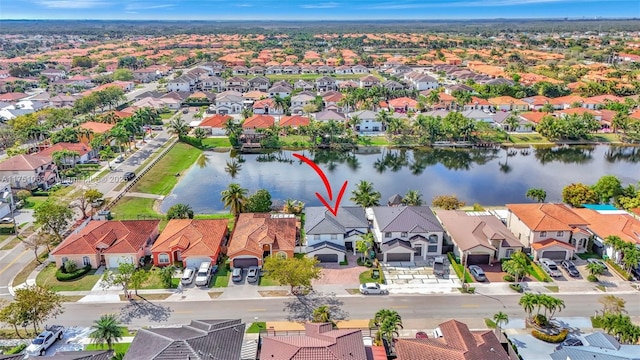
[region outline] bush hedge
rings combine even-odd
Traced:
[[[593,275],[588,275],[587,278],[588,281],[591,282],[598,282],[598,280],[597,276]]]
[[[64,265],[56,271],[56,279],[59,281],[69,281],[74,280],[83,276],[88,273],[91,269],[91,265],[86,265],[85,267],[77,269],[74,271],[70,273],[65,273],[63,269],[64,269]]]
[[[13,225],[9,226],[0,226],[0,234],[2,235],[6,235],[15,234],[15,229]]]
[[[503,280],[507,282],[514,282],[515,280],[515,278],[511,275],[505,275],[504,277],[503,275]]]
[[[565,328],[560,333],[556,335],[551,335],[541,332],[537,330],[533,330],[531,334],[536,338],[543,341],[550,343],[559,343],[565,340],[569,332],[569,330]]]
[[[35,196],[49,196],[49,192],[47,191],[38,190],[34,190],[33,192],[32,190],[32,195]]]
[[[630,274],[619,265],[612,260],[607,258],[606,262],[609,266],[613,268],[622,278],[628,280],[626,281],[631,281],[633,278]]]
[[[27,345],[23,343],[9,349],[6,353],[7,354],[18,354],[22,352],[27,346]]]
[[[522,286],[519,284],[509,284],[509,287],[513,290],[517,292],[522,292]]]

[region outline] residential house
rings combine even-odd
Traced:
[[[282,74],[283,72],[283,67],[279,65],[273,65],[268,67],[267,67],[265,71],[265,74],[272,75]]]
[[[368,75],[359,79],[359,83],[361,88],[369,88],[377,86],[379,86],[381,82],[379,78],[373,75]]]
[[[360,65],[356,65],[352,67],[351,70],[353,74],[367,74],[369,73],[369,69],[364,66]]]
[[[264,99],[255,101],[252,106],[254,114],[267,114],[280,115],[284,113],[284,109],[281,107],[276,107],[276,104],[273,98]]]
[[[264,75],[265,73],[265,68],[261,66],[252,66],[252,67],[248,69],[248,74],[251,75]]]
[[[564,346],[556,348],[554,352],[550,354],[551,360],[580,360],[584,359],[605,360],[636,360],[640,351],[640,345],[636,344],[620,344],[616,338],[608,334],[601,332],[597,332],[584,336],[584,342],[582,346]]]
[[[292,88],[288,86],[280,85],[275,85],[273,86],[267,90],[268,96],[272,98],[276,97],[276,96],[284,99],[290,95],[292,91]]]
[[[321,65],[323,66],[319,66],[316,70],[317,73],[322,74],[331,74],[335,72],[335,68],[333,66]]]
[[[299,227],[298,222],[294,215],[286,214],[254,213],[240,213],[238,218],[227,249],[227,255],[231,262],[231,266],[235,268],[244,268],[252,266],[262,266],[265,258],[272,255],[279,257],[290,258],[294,256],[294,250],[299,241]]]
[[[269,332],[261,338],[262,342],[260,353],[260,359],[295,360],[319,359],[344,360],[368,360],[363,340],[363,335],[360,329],[334,329],[332,323],[305,323],[304,335],[278,335]]]
[[[499,96],[501,97],[489,98],[488,100],[495,108],[496,110],[501,111],[525,111],[529,110],[529,104],[519,99],[514,98],[510,96]]]
[[[151,249],[154,266],[164,266],[180,262],[186,267],[193,267],[198,268],[201,263],[206,262],[210,262],[216,264],[223,254],[221,249],[226,248],[228,240],[228,219],[205,219],[201,220],[189,219],[171,219],[155,242]]]
[[[151,247],[158,234],[159,220],[130,220],[112,221],[92,220],[86,226],[69,236],[51,252],[57,267],[61,266],[67,261],[74,261],[78,267],[89,265],[94,269],[104,265],[108,268],[117,268],[120,263],[131,263],[138,266],[143,257],[151,255]]]
[[[313,104],[315,100],[315,96],[307,92],[302,92],[304,93],[299,93],[291,97],[291,103],[290,110],[292,114],[302,114],[304,113],[303,109],[305,105],[309,104]]]
[[[367,233],[369,227],[365,212],[363,207],[349,206],[339,208],[336,216],[324,207],[305,207],[305,234],[306,252],[308,257],[315,257],[321,262],[332,262],[336,263],[345,261],[347,252],[355,253],[355,244],[363,234]]]
[[[53,96],[49,98],[49,105],[50,107],[61,108],[71,108],[74,106],[75,102],[78,98],[78,97],[73,95],[69,95],[59,94],[60,95]]]
[[[225,91],[216,95],[215,106],[216,113],[221,114],[238,114],[242,111],[244,98],[243,98],[242,93],[235,91]]]
[[[340,111],[344,107],[339,105],[343,97],[342,93],[335,91],[328,91],[322,95],[323,100],[324,110]]]
[[[529,104],[529,110],[540,111],[546,104],[550,103],[551,99],[545,96],[537,95],[535,96],[529,97],[521,99],[523,101]]]
[[[541,204],[507,204],[508,213],[507,220],[507,227],[520,241],[524,245],[525,249],[530,248],[535,259],[548,258],[555,260],[570,260],[576,252],[582,253],[587,251],[588,240],[591,235],[587,230],[588,222],[581,217],[565,204],[543,203]]]
[[[553,105],[554,109],[558,110],[569,109],[575,106],[581,106],[584,102],[584,98],[577,95],[569,95],[565,96],[549,99],[549,103]]]
[[[275,119],[272,115],[256,114],[244,120],[242,127],[244,129],[265,129],[270,127],[275,124]]]
[[[464,105],[463,109],[464,111],[473,110],[479,110],[487,112],[491,112],[495,110],[494,106],[488,101],[485,99],[480,98],[475,96],[472,96],[470,102]]]
[[[280,127],[290,127],[294,129],[296,129],[302,126],[308,126],[311,120],[307,117],[299,115],[293,115],[291,116],[284,116],[280,117],[279,122],[280,123],[278,123]]]
[[[595,110],[601,108],[607,105],[607,103],[613,102],[620,103],[624,103],[624,98],[613,95],[607,94],[603,94],[605,95],[601,95],[585,98],[583,104],[582,102],[582,106],[588,109]]]
[[[314,114],[313,115],[313,116],[316,121],[325,122],[332,121],[330,120],[336,121],[342,123],[344,122],[346,118],[345,114],[339,112],[334,110],[323,110],[325,111],[318,112]]]
[[[456,320],[450,320],[441,324],[434,332],[438,336],[433,338],[422,338],[418,339],[400,338],[395,344],[396,360],[477,360],[481,359],[492,360],[510,360],[509,356],[504,349],[492,330],[480,330],[470,331],[467,325]]]
[[[179,77],[168,82],[166,87],[169,92],[175,91],[179,91],[188,92],[195,90],[196,80],[194,77],[185,74]]]
[[[426,261],[429,257],[434,257],[442,253],[444,229],[429,207],[425,206],[399,206],[397,207],[373,207],[373,222],[372,231],[376,240],[380,244],[380,248],[384,262],[414,262],[420,260]]]
[[[12,215],[12,212],[15,207],[14,198],[13,198],[11,185],[7,182],[0,182],[0,219]]]
[[[476,121],[480,121],[488,123],[494,123],[494,114],[493,114],[489,112],[485,112],[480,110],[474,110],[476,109],[472,110],[462,111],[461,113],[465,118],[472,119]]]
[[[387,80],[383,82],[382,82],[380,86],[393,92],[394,91],[404,90],[406,87],[405,85],[399,82],[392,80]]]
[[[337,89],[337,83],[336,79],[328,76],[323,76],[317,79],[316,78],[315,85],[316,89],[320,92],[328,91]]]
[[[75,75],[70,78],[67,80],[71,81],[72,85],[78,87],[85,88],[89,88],[94,86],[92,80],[92,78],[88,76],[79,75]]]
[[[210,76],[208,75],[200,77],[199,88],[204,91],[208,91],[221,92],[226,88],[226,84],[224,79],[220,77],[216,76]]]
[[[85,163],[91,159],[96,158],[98,155],[97,151],[93,149],[86,143],[79,142],[81,143],[57,143],[50,146],[40,151],[38,154],[39,155],[48,157],[53,158],[53,154],[57,151],[63,151],[65,150],[75,152],[78,154],[76,158],[70,158],[62,159],[61,162],[63,165],[74,166],[78,163]]]
[[[270,80],[267,78],[263,76],[258,76],[248,80],[249,91],[259,91],[266,92],[270,87]]]
[[[295,75],[300,74],[300,66],[294,65],[287,65],[289,66],[284,66],[282,70],[282,73],[285,74]]]
[[[453,95],[454,92],[465,92],[472,93],[476,90],[475,89],[467,85],[463,84],[457,84],[453,85],[450,85],[444,86],[445,90],[444,91],[446,94]]]
[[[461,259],[465,265],[486,264],[491,264],[502,259],[509,258],[513,252],[521,251],[523,246],[520,242],[507,228],[498,217],[490,214],[480,215],[458,210],[436,210],[436,215],[446,232],[444,238],[454,244],[454,254]]]
[[[57,69],[46,69],[41,72],[40,73],[41,76],[45,76],[51,82],[53,82],[66,78],[66,71]]]
[[[204,129],[209,135],[218,136],[226,135],[225,124],[229,121],[233,120],[233,117],[225,114],[217,114],[206,118],[197,126]]]
[[[142,83],[148,83],[159,79],[161,76],[158,70],[157,69],[149,68],[144,68],[140,69],[137,69],[133,71],[134,80],[139,82]]]
[[[248,73],[248,68],[244,66],[234,66],[232,69],[232,74],[235,75],[247,75]]]
[[[368,133],[366,134],[375,133],[380,133],[384,131],[384,127],[382,123],[377,118],[377,113],[373,111],[369,110],[362,110],[350,113],[347,116],[351,119],[357,118],[360,122],[355,125],[355,130],[361,133]]]
[[[352,71],[350,66],[342,65],[335,68],[335,73],[338,74],[352,74]]]
[[[316,86],[312,83],[308,81],[300,79],[295,82],[294,83],[294,89],[299,89],[303,91],[310,91],[314,89],[315,87]]]
[[[82,134],[79,139],[81,143],[85,143],[87,144],[91,142],[95,135],[103,134],[112,129],[116,125],[112,124],[102,123],[89,121],[79,125],[78,127],[89,131],[87,135]]]
[[[258,345],[257,341],[245,343],[244,338],[246,324],[239,319],[231,320],[192,320],[190,324],[179,327],[146,327],[139,329],[124,357],[124,360],[137,360],[141,359],[150,360],[183,359],[196,360],[227,359],[255,359]]]
[[[33,190],[37,188],[48,189],[59,181],[58,168],[51,157],[35,154],[19,154],[0,162],[0,180],[4,183],[9,183],[13,189],[22,189]]]
[[[397,112],[401,112],[405,113],[409,111],[416,111],[418,103],[416,100],[406,97],[402,97],[400,98],[392,99],[388,101],[389,107],[391,111]]]
[[[583,219],[588,222],[587,228],[589,232],[593,234],[594,251],[617,261],[621,259],[621,253],[617,253],[613,248],[605,244],[605,239],[609,236],[617,236],[623,241],[634,245],[640,248],[640,221],[632,215],[625,211],[621,210],[598,210],[586,208],[576,208],[572,210]]]
[[[439,88],[439,84],[438,80],[433,77],[423,73],[415,71],[411,71],[404,74],[404,79],[408,81],[414,89],[420,91]]]
[[[236,76],[226,79],[225,87],[226,91],[234,91],[242,93],[247,91],[249,87],[249,83],[246,79]]]

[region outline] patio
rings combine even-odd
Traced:
[[[424,262],[418,262],[414,263],[406,262],[396,263],[393,262],[389,263],[381,263],[388,289],[393,293],[442,293],[455,292],[460,285],[459,280],[452,268],[449,271],[449,275],[442,277],[434,275],[433,271],[433,267]]]

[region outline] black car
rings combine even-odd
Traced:
[[[567,272],[571,277],[578,277],[581,275],[575,266],[572,261],[566,260],[562,260],[561,265]]]
[[[135,176],[136,176],[134,172],[126,172],[123,177],[126,181],[129,181],[135,178]]]
[[[580,339],[576,338],[568,338],[565,340],[560,344],[556,347],[556,350],[559,350],[563,348],[563,347],[578,346],[583,346],[583,342]]]
[[[631,270],[631,274],[635,277],[636,280],[640,280],[640,267],[637,267]]]

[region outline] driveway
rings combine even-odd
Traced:
[[[363,272],[368,270],[369,268],[357,265],[357,255],[348,254],[347,257],[348,265],[340,265],[336,263],[320,263],[321,270],[322,275],[320,279],[313,281],[312,286],[320,285],[352,285],[356,286],[360,284],[359,275]]]
[[[505,282],[503,278],[504,276],[508,275],[506,272],[502,271],[501,266],[498,264],[492,266],[487,264],[479,265],[485,273],[487,279],[486,283],[501,282]],[[526,276],[523,281],[528,282],[537,281],[532,276]]]
[[[55,342],[46,352],[46,356],[50,356],[54,354],[59,351],[80,351],[84,349],[85,345],[81,343],[81,340],[88,337],[92,330],[91,328],[85,327],[66,327],[63,333],[63,338]]]
[[[437,276],[433,274],[433,267],[426,264],[406,263],[395,263],[383,263],[382,267],[388,288],[391,293],[417,293],[422,294],[445,293],[450,293],[457,292],[457,288],[461,286],[458,278],[452,268],[449,269],[449,274],[442,277]]]

